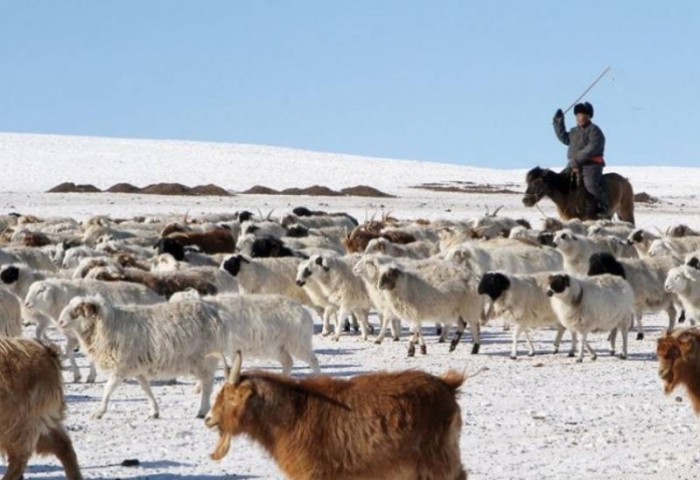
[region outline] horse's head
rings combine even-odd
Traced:
[[[547,182],[545,177],[549,170],[538,167],[535,167],[527,173],[526,178],[527,188],[524,196],[522,200],[523,204],[527,207],[532,207],[544,197],[549,194],[551,187]]]

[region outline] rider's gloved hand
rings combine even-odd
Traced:
[[[563,111],[560,109],[558,109],[555,113],[553,120],[555,122],[559,122],[563,121],[564,117]]]

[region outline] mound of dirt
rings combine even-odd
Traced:
[[[191,194],[195,195],[210,196],[231,196],[231,193],[219,186],[212,184],[202,185],[191,188]]]
[[[246,194],[253,194],[274,195],[278,195],[279,191],[265,186],[257,185],[241,193]]]
[[[357,186],[351,187],[340,190],[341,193],[348,196],[368,197],[385,198],[394,198],[394,196],[383,192],[373,187],[368,186],[364,185],[359,185]]]
[[[64,182],[54,187],[47,191],[47,193],[98,193],[102,191],[93,185],[89,184],[77,185],[71,182]]]
[[[645,192],[641,192],[634,195],[634,202],[637,203],[654,204],[661,203],[659,199],[650,195]]]
[[[136,194],[140,193],[141,189],[131,184],[127,183],[119,183],[112,186],[106,190],[106,192],[113,193],[119,193]]]
[[[280,193],[284,195],[297,195],[320,196],[342,196],[343,194],[334,190],[333,190],[325,186],[315,185],[310,187],[304,188],[290,188],[282,190]]]
[[[158,183],[149,185],[141,189],[139,193],[143,194],[164,195],[191,195],[191,189],[188,187],[179,183]]]

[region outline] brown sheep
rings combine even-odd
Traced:
[[[82,480],[76,456],[71,441],[62,424],[66,405],[63,390],[61,367],[58,352],[33,340],[0,338],[0,452],[7,457],[7,470],[1,480],[20,480],[30,457],[35,453],[42,455],[54,454],[62,464],[67,480]]]
[[[171,238],[175,240],[184,247],[193,245],[198,247],[200,251],[207,254],[226,253],[235,253],[236,243],[229,229],[220,228],[204,232],[176,232],[171,234],[166,238]]]
[[[229,381],[224,385],[205,420],[207,427],[218,429],[220,437],[212,458],[218,461],[228,453],[232,437],[244,434],[260,444],[275,460],[283,472],[292,480],[373,480],[377,479],[466,480],[467,476],[460,459],[459,440],[462,422],[456,395],[466,377],[451,370],[440,378],[420,371],[384,372],[360,375],[348,380],[319,376],[298,379],[267,372],[255,371],[240,375],[240,352],[236,357]]]
[[[184,291],[191,288],[195,290],[201,295],[215,295],[218,291],[216,286],[195,274],[189,274],[185,271],[170,272],[162,273],[153,273],[134,268],[127,268],[117,271],[107,268],[103,268],[91,272],[89,276],[97,280],[108,281],[123,281],[141,284],[145,286],[168,299],[175,293]]]
[[[665,393],[670,394],[680,383],[685,385],[694,410],[698,414],[700,414],[700,328],[688,328],[686,329],[677,329],[672,332],[667,332],[665,336],[659,338],[657,346],[658,368],[658,375],[663,380]]]

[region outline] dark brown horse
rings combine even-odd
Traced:
[[[527,189],[523,199],[523,204],[527,207],[532,207],[544,197],[548,197],[555,203],[560,217],[565,220],[576,218],[583,220],[593,220],[586,213],[586,204],[596,200],[583,186],[573,182],[567,174],[555,172],[551,170],[535,167],[526,174]],[[627,179],[616,173],[603,174],[604,187],[607,194],[611,215],[617,213],[620,220],[634,224],[634,196],[632,187]]]

